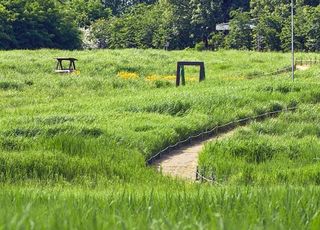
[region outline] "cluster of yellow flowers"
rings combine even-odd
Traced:
[[[199,77],[186,77],[186,81],[197,82],[199,81]]]
[[[176,80],[176,76],[174,75],[158,76],[160,75],[151,75],[144,78],[148,81],[154,81],[161,80],[170,81],[174,81]],[[197,77],[191,77],[187,76],[186,78],[186,82],[187,81],[195,82],[199,80],[198,79]]]
[[[156,75],[151,75],[149,76],[148,76],[144,79],[147,81],[153,81],[162,80],[173,81],[177,78],[173,75],[162,76]]]
[[[171,81],[175,81],[176,80],[176,76],[174,75],[168,75],[166,76],[161,76],[160,78],[164,80]]]
[[[120,72],[116,75],[120,78],[127,80],[134,80],[139,79],[139,75],[135,73],[131,72],[122,71]]]
[[[174,81],[176,80],[176,76],[174,75],[168,75],[160,76],[162,75],[157,75],[153,74],[155,75],[150,75],[146,77],[145,76],[145,80],[150,82],[155,81]],[[131,72],[122,71],[117,74],[117,75],[119,78],[127,80],[135,80],[139,79],[139,75],[137,73]],[[199,80],[198,79],[197,77],[188,77],[187,75],[186,80],[187,81],[195,82]]]
[[[76,76],[80,76],[80,71],[79,70],[75,70],[71,72],[71,75]]]

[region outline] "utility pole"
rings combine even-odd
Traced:
[[[291,0],[291,30],[292,34],[291,39],[291,44],[292,48],[291,46],[292,56],[292,81],[294,81],[295,77],[294,73],[295,69],[295,64],[294,47],[294,0]]]

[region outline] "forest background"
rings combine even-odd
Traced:
[[[161,49],[166,48],[170,50],[192,48],[199,50],[236,49],[267,51],[286,51],[290,49],[291,26],[290,21],[290,0],[151,0],[0,0],[0,49],[22,49],[55,48],[62,49],[107,48],[113,49],[126,48],[152,48]],[[320,51],[320,0],[295,0],[295,47],[301,51]],[[229,31],[216,31],[216,24],[229,22]]]

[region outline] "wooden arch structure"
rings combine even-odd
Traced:
[[[199,82],[205,80],[205,67],[204,62],[192,61],[179,61],[181,62],[177,62],[176,83],[177,88],[180,84],[185,85],[184,67],[185,66],[198,66],[200,67]]]

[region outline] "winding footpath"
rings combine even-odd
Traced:
[[[190,144],[179,149],[173,151],[165,155],[154,163],[156,166],[158,171],[162,172],[163,174],[182,179],[196,181],[196,174],[198,162],[198,157],[203,148],[206,143],[223,139],[227,138],[233,135],[238,128],[236,128],[220,135],[211,138],[204,141],[195,141]]]
[[[227,138],[233,135],[238,129],[247,127],[244,125],[247,125],[253,121],[262,121],[268,118],[274,117],[281,113],[290,111],[294,111],[298,108],[295,106],[292,107],[275,111],[266,112],[266,113],[228,123],[222,126],[218,126],[212,130],[220,130],[219,134],[216,135],[208,139],[196,141],[192,141],[192,142],[176,150],[174,150],[156,160],[151,164],[155,165],[158,171],[165,175],[168,175],[182,179],[195,181],[196,179],[198,160],[199,153],[201,152],[203,147],[206,143],[223,139]],[[234,124],[241,124],[235,127]]]

